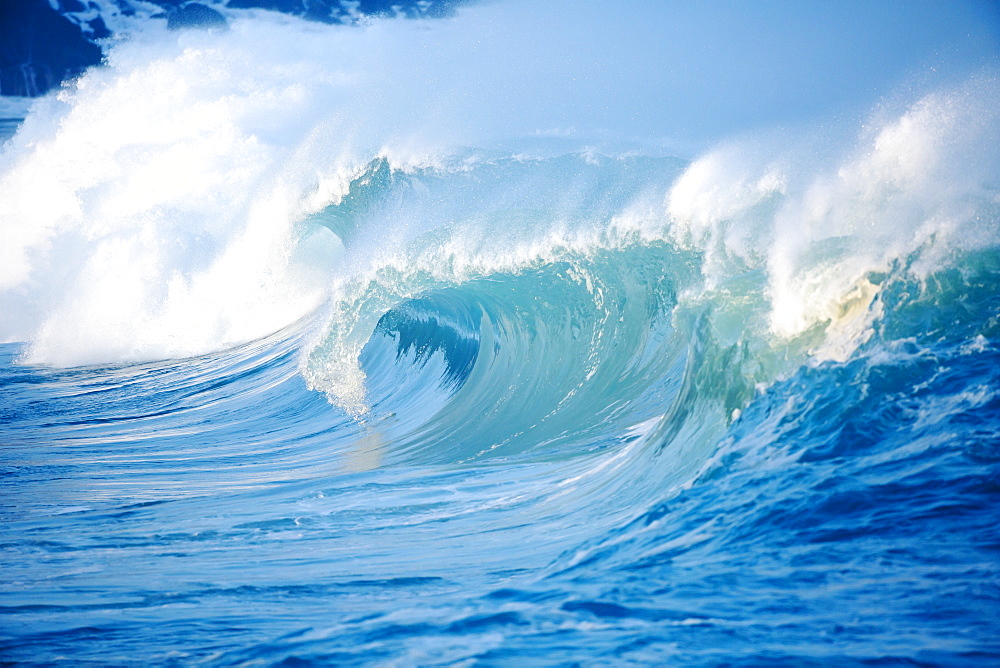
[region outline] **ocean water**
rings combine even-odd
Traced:
[[[626,68],[636,55],[674,57],[654,26],[661,8],[644,6],[625,16],[485,3],[433,20],[382,19],[335,27],[261,10],[229,11],[226,30],[169,31],[153,22],[107,47],[106,63],[33,105],[0,152],[0,624],[0,661],[32,665],[988,665],[1000,662],[1000,83],[995,41],[979,59],[881,83],[878,93],[841,88],[851,104],[823,116],[810,107],[793,119],[778,112],[803,84],[792,72],[788,94],[738,119],[745,89],[717,99],[712,85],[690,92],[697,105],[667,104],[683,81],[661,68]],[[633,52],[583,41],[621,27]],[[719,116],[698,121],[711,98]]]

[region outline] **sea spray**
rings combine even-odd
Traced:
[[[38,104],[3,153],[0,183],[4,243],[0,274],[4,307],[3,340],[33,342],[25,359],[53,364],[174,357],[215,350],[270,333],[317,307],[328,295],[328,276],[337,274],[339,243],[302,226],[303,219],[344,197],[350,183],[381,155],[402,170],[447,164],[466,147],[496,150],[505,156],[594,151],[614,155],[629,150],[660,156],[700,149],[723,133],[735,134],[749,125],[729,117],[753,99],[758,110],[782,108],[769,74],[784,52],[740,38],[730,48],[744,53],[741,84],[726,93],[724,65],[711,58],[714,40],[692,40],[689,33],[706,19],[678,5],[638,4],[629,12],[608,12],[606,7],[532,7],[516,4],[462,6],[452,18],[430,21],[372,19],[355,26],[317,24],[272,12],[227,10],[228,30],[170,31],[141,11],[119,26],[120,37],[108,46],[105,63]],[[877,40],[896,39],[912,53],[923,53],[946,35],[930,37],[919,31],[904,36],[889,24]],[[972,52],[986,37],[963,9],[952,18],[968,38],[960,49]],[[841,18],[859,40],[874,40],[862,15]],[[632,33],[629,51],[603,48],[614,29]],[[720,25],[761,23],[737,10],[719,10]],[[841,61],[837,74],[854,70],[860,83],[873,77],[872,68]],[[704,128],[706,104],[716,109],[726,128]],[[697,78],[684,74],[677,62],[698,62]],[[809,24],[816,17],[791,11],[785,19]],[[805,322],[790,314],[780,329],[801,328]],[[955,71],[942,63],[937,79],[948,81]],[[775,258],[772,273],[785,272]]]

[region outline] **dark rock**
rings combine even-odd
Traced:
[[[90,0],[25,0],[0,0],[0,95],[39,96],[101,61],[103,52],[95,42],[113,36],[103,17],[85,13],[91,10],[100,10],[101,6]],[[429,3],[418,0],[355,0],[343,3],[339,0],[228,0],[227,9],[262,8],[328,23],[351,22],[359,15],[393,15],[398,11],[409,17],[446,15],[465,0],[435,0]],[[187,0],[143,0],[144,9],[153,4],[163,9],[163,13],[151,15],[155,19],[166,18],[170,29],[198,28],[224,28],[227,24],[223,14],[204,3]],[[117,11],[126,16],[135,16],[133,0],[116,0]]]
[[[407,16],[414,17],[422,16],[439,17],[449,15],[454,10],[455,0],[439,0],[428,3],[422,3],[417,0],[359,0],[349,3],[342,3],[338,0],[229,0],[227,7],[234,9],[261,8],[304,17],[313,20],[329,23],[350,19],[348,8],[352,6],[357,14],[367,16],[388,16],[395,15],[397,9]]]
[[[237,9],[260,8],[295,15],[301,15],[305,13],[306,9],[302,0],[231,0],[227,3],[227,7]]]
[[[58,4],[60,13],[75,12],[81,12],[86,11],[86,6],[79,0],[59,0]]]
[[[217,11],[205,5],[198,3],[188,3],[170,14],[168,18],[167,27],[172,30],[195,28],[223,28],[228,26],[224,17]]]
[[[89,38],[92,40],[96,40],[108,38],[112,35],[111,31],[108,29],[102,17],[99,16],[85,24],[86,28],[89,32]]]
[[[79,27],[53,9],[46,0],[0,0],[0,95],[40,96],[66,79],[79,75],[88,67],[100,63],[102,58],[101,49],[86,39]]]

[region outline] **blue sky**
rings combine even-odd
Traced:
[[[834,1],[694,2],[689,1],[613,2],[488,3],[475,9],[489,15],[497,42],[477,41],[475,48],[495,52],[496,72],[479,72],[498,79],[485,93],[525,101],[522,117],[555,120],[569,126],[609,127],[645,135],[672,135],[695,145],[730,133],[869,112],[873,105],[899,94],[912,99],[926,89],[947,85],[984,68],[996,67],[1000,53],[1000,11],[993,3],[952,1],[862,2]],[[510,49],[509,39],[518,40],[522,50]]]

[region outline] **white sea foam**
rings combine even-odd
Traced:
[[[772,144],[763,152],[760,142],[736,142],[696,160],[670,191],[666,201],[675,240],[705,250],[704,272],[709,287],[726,280],[735,262],[765,270],[768,278],[769,327],[780,340],[795,337],[820,324],[827,335],[813,352],[820,359],[845,359],[870,333],[870,322],[879,315],[877,275],[905,265],[920,278],[946,265],[956,250],[970,250],[1000,244],[997,222],[1000,200],[1000,84],[995,76],[983,73],[954,88],[927,94],[900,111],[880,108],[847,151],[811,140]],[[810,146],[808,152],[788,146]]]
[[[381,35],[382,27],[361,31],[273,17],[236,22],[230,32],[147,33],[111,50],[107,67],[91,70],[73,87],[39,104],[5,154],[0,186],[3,244],[0,255],[4,340],[33,340],[28,360],[57,364],[191,355],[273,332],[322,302],[326,277],[307,266],[337,250],[337,242],[296,226],[307,213],[339,197],[359,166],[379,152],[413,99],[384,108],[386,97],[373,94],[385,83],[372,50],[382,44],[403,50],[427,39],[414,23],[391,23],[392,36]],[[417,148],[411,140],[398,143],[403,162]]]
[[[559,72],[547,71],[534,79],[522,76],[529,63],[550,62],[554,47],[540,46],[533,53],[508,43],[496,26],[500,8],[470,8],[460,20],[425,22],[384,19],[359,28],[316,24],[263,11],[232,22],[230,30],[170,32],[151,23],[109,50],[106,66],[91,70],[61,93],[39,102],[0,160],[0,300],[2,340],[31,340],[27,360],[62,365],[102,361],[149,359],[200,353],[272,332],[316,306],[326,297],[326,276],[308,266],[338,244],[318,231],[300,228],[303,217],[342,197],[350,180],[376,155],[388,156],[396,167],[430,163],[459,143],[533,132],[538,117],[522,119]],[[376,230],[366,243],[380,245]]]
[[[574,151],[590,146],[593,160],[608,146],[625,140],[660,154],[667,146],[704,146],[710,137],[737,131],[759,120],[745,115],[748,107],[767,118],[835,62],[817,50],[814,69],[791,76],[782,95],[767,94],[773,63],[788,61],[781,48],[763,48],[750,32],[727,41],[731,60],[719,59],[712,18],[752,22],[739,9],[713,9],[718,16],[687,12],[684,3],[639,2],[627,12],[612,12],[603,4],[509,2],[465,6],[453,19],[430,21],[377,20],[355,27],[320,25],[264,11],[229,13],[229,30],[170,32],[154,20],[125,21],[116,28],[134,33],[109,47],[105,63],[60,92],[37,103],[0,158],[0,341],[30,341],[27,361],[63,365],[104,361],[152,359],[201,353],[272,332],[316,307],[355,270],[341,265],[342,242],[304,219],[345,195],[348,183],[377,155],[404,169],[445,162],[467,146],[494,147],[511,156],[544,137]],[[793,332],[820,316],[795,304],[819,304],[794,266],[807,244],[796,238],[792,214],[777,217],[767,232],[780,250],[760,248],[762,238],[741,225],[719,225],[774,194],[797,197],[817,227],[849,213],[825,203],[822,184],[796,196],[780,169],[765,174],[739,167],[736,181],[717,172],[735,169],[718,151],[697,162],[675,191],[674,218],[687,216],[690,234],[724,239],[724,246],[769,258],[777,332]],[[894,169],[906,193],[922,185],[913,169],[922,159],[912,134],[937,118],[914,110],[912,119],[881,136],[872,160],[857,159],[825,189],[855,189],[869,182]],[[484,258],[481,245],[451,238],[451,247],[416,255],[444,257],[455,270],[546,256],[545,246],[574,233],[557,229]],[[357,244],[387,258],[432,223],[415,218],[388,229],[368,228]],[[629,50],[608,48],[610,34],[629,34]],[[891,209],[901,200],[887,191],[863,196],[888,198],[884,208]],[[949,179],[951,162],[935,171]],[[927,148],[933,156],[948,135]],[[960,113],[950,127],[967,122]]]

